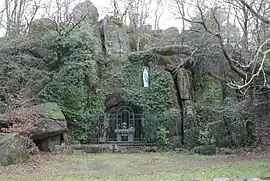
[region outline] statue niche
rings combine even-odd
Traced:
[[[137,107],[133,106],[126,106],[125,104],[121,104],[111,109],[106,115],[106,116],[109,121],[109,130],[108,137],[109,135],[109,140],[113,141],[122,142],[127,142],[131,143],[135,141],[140,141],[143,139],[142,128],[142,118],[143,118],[141,109]]]

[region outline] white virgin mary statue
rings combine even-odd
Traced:
[[[148,71],[149,73],[149,68],[148,67],[144,67],[143,70],[143,79],[144,87],[149,87],[149,74]]]

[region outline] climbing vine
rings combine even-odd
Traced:
[[[58,59],[57,61],[59,69],[54,75],[51,82],[40,92],[38,96],[46,101],[56,102],[62,109],[68,121],[70,127],[76,139],[82,142],[88,141],[90,125],[99,120],[105,110],[104,101],[105,98],[102,96],[102,92],[97,92],[98,70],[99,72],[98,63],[101,60],[99,56],[99,48],[96,44],[97,40],[93,34],[93,30],[85,25],[77,28],[66,37],[62,37],[54,32],[50,32],[43,37],[48,49],[56,50],[56,54],[61,54],[60,60]],[[57,47],[61,47],[61,49],[54,48]]]
[[[171,74],[157,66],[150,66],[150,87],[146,88],[143,87],[142,72],[142,67],[150,60],[155,60],[155,58],[149,55],[141,53],[137,53],[128,57],[131,63],[125,66],[122,71],[122,79],[126,96],[126,100],[129,100],[131,104],[136,105],[140,107],[144,110],[145,117],[144,124],[148,133],[149,139],[154,140],[157,138],[157,131],[162,129],[164,134],[164,129],[168,129],[167,123],[168,123],[167,117],[164,113],[168,110],[172,108],[178,108],[177,100],[176,95],[176,91],[174,87],[174,83]]]

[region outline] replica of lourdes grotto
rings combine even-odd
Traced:
[[[240,25],[231,24],[230,17],[215,6],[207,10],[199,3],[195,6],[198,10],[191,19],[185,15],[184,1],[175,0],[173,7],[179,8],[177,24],[183,23],[183,29],[172,27],[161,30],[158,25],[158,8],[157,6],[155,26],[148,25],[145,20],[148,16],[145,11],[149,5],[148,12],[154,6],[152,1],[143,0],[129,3],[124,13],[119,6],[122,1],[112,0],[112,11],[103,16],[96,6],[88,0],[74,5],[69,13],[70,7],[58,9],[58,13],[38,19],[34,17],[26,23],[23,18],[7,14],[6,35],[0,38],[0,166],[0,180],[10,177],[12,172],[21,175],[20,171],[7,172],[10,164],[50,164],[50,156],[56,161],[60,158],[69,167],[61,169],[89,173],[89,177],[78,176],[79,180],[96,178],[95,174],[100,172],[109,173],[114,166],[104,164],[117,161],[121,165],[126,165],[125,159],[136,165],[138,161],[147,165],[136,171],[145,174],[146,179],[136,175],[136,180],[156,180],[155,176],[147,172],[148,166],[162,171],[158,166],[163,161],[165,171],[173,172],[169,168],[184,169],[182,176],[178,171],[171,177],[165,175],[160,177],[165,180],[199,180],[203,178],[219,181],[232,177],[237,180],[253,178],[270,179],[269,149],[270,143],[270,90],[267,80],[270,75],[269,31],[270,15],[262,12],[249,1],[235,0],[230,4],[245,18],[236,20]],[[234,174],[226,174],[222,172],[231,160],[233,164]],[[183,174],[195,168],[200,172],[211,174],[208,176],[192,173],[188,176]],[[90,159],[87,168],[77,168],[83,163],[79,163],[80,158]],[[112,158],[103,157],[96,153],[112,154]],[[6,9],[1,13],[12,12],[11,8],[6,3]],[[115,174],[121,171],[120,166],[116,166]],[[116,174],[109,179],[118,180]],[[21,180],[33,180],[24,176]],[[19,9],[14,5],[13,13]],[[261,9],[267,6],[261,2]],[[133,174],[127,167],[127,174]],[[141,9],[143,1],[146,9]],[[247,173],[241,169],[252,170]],[[28,2],[21,0],[26,6]],[[148,161],[146,155],[152,158]],[[71,165],[67,160],[73,160]]]

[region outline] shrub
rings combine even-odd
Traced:
[[[199,134],[200,127],[193,127],[185,130],[184,131],[184,141],[185,147],[190,148],[188,149],[195,147],[195,146],[199,145],[199,140],[198,142]]]
[[[161,126],[162,127],[159,127],[156,134],[157,134],[157,144],[159,148],[164,149],[168,146],[169,142],[168,134],[169,132],[165,127]]]
[[[214,87],[216,86],[211,86],[213,87],[210,87],[207,91],[202,94],[200,102],[202,103],[200,104],[207,105],[216,105],[220,104],[220,94],[221,90],[216,88]]]
[[[9,94],[8,107],[8,108],[5,113],[4,116],[7,121],[8,127],[6,128],[2,128],[1,131],[5,133],[17,133],[26,137],[30,138],[32,134],[37,127],[36,127],[38,123],[39,119],[39,116],[37,112],[31,109],[27,103],[28,103],[30,99],[29,99],[25,96],[23,92],[15,92],[17,93]]]
[[[104,104],[105,100],[104,92],[97,91],[97,83],[99,80],[99,68],[98,64],[101,62],[100,55],[100,48],[96,42],[98,42],[91,27],[82,24],[71,32],[65,36],[53,31],[45,34],[43,38],[47,49],[49,49],[57,55],[57,59],[52,59],[53,62],[50,62],[56,72],[53,77],[51,82],[37,95],[46,102],[55,102],[59,105],[65,116],[76,140],[83,142],[87,142],[91,132],[90,128],[104,113],[105,108]]]
[[[212,137],[208,131],[208,129],[204,129],[206,130],[200,130],[199,133],[199,138],[198,140],[201,145],[215,145],[216,141],[215,138]]]
[[[123,90],[125,91],[125,99],[129,100],[130,104],[136,105],[140,107],[144,110],[145,118],[143,124],[148,137],[149,141],[157,141],[157,131],[160,127],[165,127],[168,131],[168,123],[171,119],[175,119],[181,116],[179,109],[177,102],[177,97],[175,92],[173,79],[170,73],[153,66],[150,71],[151,84],[150,87],[146,88],[143,87],[141,76],[141,69],[143,65],[143,59],[138,55],[133,54],[128,59],[135,59],[131,64],[125,65],[121,73],[121,79],[124,86]],[[149,59],[145,59],[146,61],[150,61]]]
[[[193,152],[198,154],[207,155],[211,155],[216,154],[216,147],[215,145],[211,145],[205,144],[207,145],[202,145],[194,147],[192,151]]]

